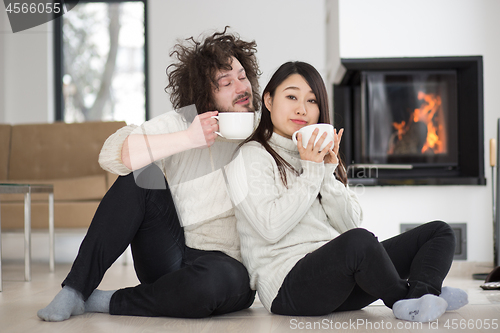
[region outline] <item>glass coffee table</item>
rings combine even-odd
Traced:
[[[24,228],[25,248],[25,281],[31,281],[31,193],[48,193],[49,213],[49,266],[50,272],[54,272],[54,206],[53,185],[37,184],[30,184],[0,183],[0,193],[5,194],[24,194]],[[2,291],[2,273],[1,260],[2,256],[1,249],[1,215],[0,217],[0,291]]]

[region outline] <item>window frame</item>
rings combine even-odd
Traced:
[[[64,121],[64,108],[63,83],[64,67],[63,44],[63,16],[60,16],[54,19],[53,37],[54,51],[54,83],[55,89],[54,93],[55,107],[55,121]],[[146,121],[150,119],[149,104],[149,80],[148,49],[148,0],[66,0],[63,2],[68,4],[87,3],[109,3],[132,2],[142,2],[144,5],[144,72],[145,116]]]

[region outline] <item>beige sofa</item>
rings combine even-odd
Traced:
[[[125,122],[92,122],[68,124],[56,122],[51,124],[8,125],[0,123],[0,183],[54,184],[54,223],[56,228],[87,228],[103,196],[117,177],[105,171],[98,165],[98,156],[101,148],[107,137],[126,124]],[[24,225],[24,199],[23,195],[4,194],[0,196],[1,223],[2,230],[22,229]],[[32,229],[48,228],[48,194],[32,194]]]

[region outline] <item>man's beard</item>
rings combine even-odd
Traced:
[[[249,101],[249,103],[245,105],[237,106],[244,108],[246,112],[253,112],[255,111],[253,105],[252,95],[248,92],[243,93],[245,94],[241,94],[236,97],[232,102],[233,110],[230,110],[226,108],[215,105],[215,110],[217,110],[220,112],[245,112],[240,110],[236,111],[235,106],[237,101],[243,98],[248,97]]]

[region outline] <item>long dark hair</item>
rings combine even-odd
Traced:
[[[253,106],[257,111],[260,106],[259,81],[260,72],[256,56],[256,45],[255,41],[248,42],[241,40],[237,34],[232,34],[227,31],[229,27],[227,25],[222,32],[217,32],[201,41],[197,41],[192,37],[186,39],[185,43],[177,43],[169,56],[177,58],[177,62],[168,66],[166,71],[169,81],[165,91],[170,93],[170,100],[174,108],[177,109],[194,104],[199,114],[212,110],[215,106],[213,99],[213,88],[218,86],[215,75],[218,70],[231,70],[232,57],[236,58],[241,64],[252,87],[253,99]]]
[[[277,87],[291,75],[298,74],[302,76],[311,88],[316,98],[320,113],[318,123],[330,123],[329,109],[328,104],[328,97],[325,85],[321,76],[317,70],[311,65],[304,62],[297,61],[293,62],[287,62],[280,66],[270,79],[262,94],[262,111],[260,123],[252,135],[240,144],[239,148],[244,144],[251,141],[257,141],[269,152],[276,162],[279,170],[281,179],[284,185],[287,186],[286,168],[298,174],[296,170],[286,161],[270,146],[268,142],[272,135],[274,126],[271,119],[271,115],[264,102],[264,98],[268,92],[273,99]],[[345,185],[347,184],[347,177],[342,160],[338,156],[339,164],[335,172],[335,176]]]

